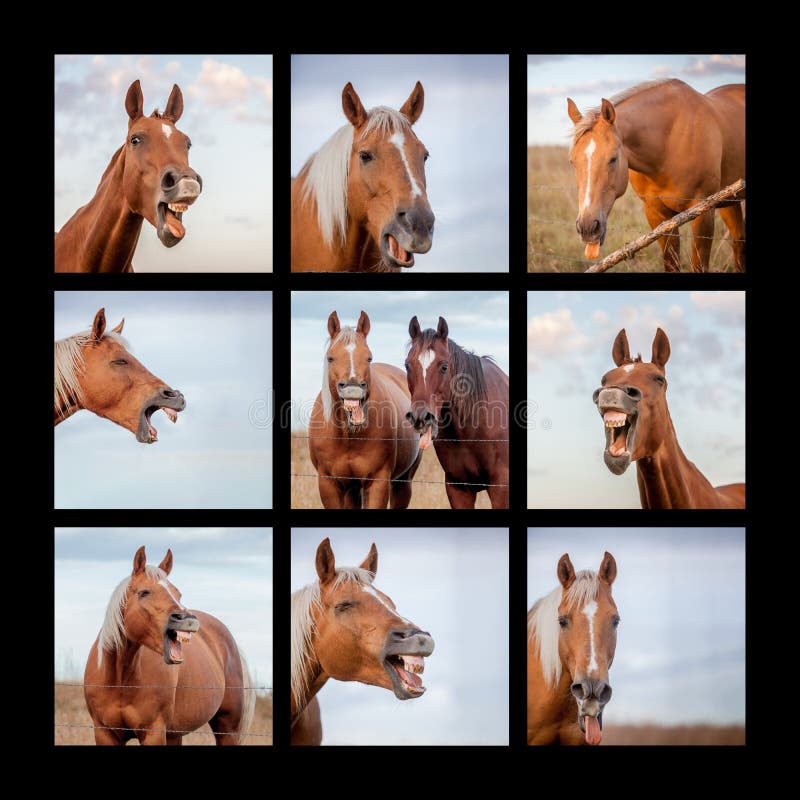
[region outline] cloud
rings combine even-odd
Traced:
[[[607,97],[615,92],[629,87],[633,83],[627,78],[616,79],[592,80],[568,84],[553,85],[540,87],[529,87],[528,92],[528,99],[537,98],[566,97],[572,95],[591,93],[597,96],[598,103],[603,96]]]
[[[568,55],[556,54],[542,54],[540,55],[528,55],[527,60],[528,66],[536,65],[537,66],[544,64],[562,60],[568,58]]]
[[[528,324],[527,336],[528,346],[528,369],[537,370],[542,368],[541,356],[560,356],[576,351],[584,350],[591,341],[579,330],[574,321],[570,309],[562,307],[553,312],[548,312],[532,317]]]
[[[251,76],[238,67],[208,58],[202,61],[201,70],[194,82],[187,87],[187,91],[190,95],[199,99],[207,107],[236,108],[237,119],[271,124],[271,115],[254,115],[246,111],[245,105],[249,97],[254,96],[267,107],[271,107],[272,97],[272,80],[259,76]]]
[[[709,76],[724,73],[740,73],[744,75],[746,68],[746,58],[745,54],[737,55],[726,55],[714,54],[707,58],[693,58],[686,67],[677,70],[668,66],[658,66],[652,71],[655,76],[663,76],[675,74],[681,74],[699,76]]]
[[[743,327],[745,323],[745,293],[737,290],[732,292],[690,292],[690,301],[697,310],[710,313],[718,323],[732,327]]]

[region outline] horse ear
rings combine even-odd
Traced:
[[[170,118],[175,124],[183,114],[184,104],[182,92],[178,85],[174,84],[162,116]]]
[[[133,562],[133,568],[132,575],[140,574],[144,572],[146,564],[146,556],[145,545],[139,547],[135,554]]]
[[[617,566],[614,556],[607,551],[605,551],[603,560],[598,571],[598,578],[610,586],[615,580],[617,573]]]
[[[625,329],[621,329],[617,336],[612,347],[612,358],[617,367],[632,361],[630,354],[629,345]]]
[[[421,328],[416,314],[410,321],[408,330],[410,338],[413,340],[417,338],[421,332]]]
[[[412,126],[419,118],[423,110],[424,102],[424,90],[421,83],[417,81],[414,88],[408,98],[400,109],[400,113],[404,115]]]
[[[130,86],[127,92],[125,103],[125,107],[130,119],[133,121],[143,116],[143,96],[139,80],[137,78]]]
[[[123,317],[118,325],[113,328],[112,332],[117,334],[121,334],[123,329],[125,320],[124,317]]]
[[[369,571],[374,575],[377,573],[378,563],[378,554],[375,543],[372,543],[369,552],[359,568]]]
[[[168,549],[166,554],[162,561],[159,565],[159,568],[163,570],[166,575],[169,575],[172,569],[173,563],[173,556],[171,550],[172,549]]]
[[[360,314],[356,329],[358,333],[360,333],[366,338],[369,332],[371,326],[369,318],[367,314],[362,310]]]
[[[616,114],[613,104],[607,99],[603,98],[601,101],[601,117],[609,124],[613,125],[615,120]]]
[[[366,122],[367,114],[358,95],[350,82],[345,85],[342,94],[342,107],[345,115],[350,122],[355,128],[359,128]]]
[[[316,555],[316,568],[320,584],[323,585],[332,580],[335,575],[335,558],[330,544],[330,540],[327,536],[318,547]]]
[[[105,310],[102,308],[97,311],[92,325],[91,338],[96,341],[100,341],[104,334],[106,326]]]
[[[571,98],[567,98],[567,106],[568,114],[573,123],[577,124],[582,118],[582,114],[575,103]]]
[[[557,572],[558,578],[563,588],[567,589],[571,586],[575,579],[575,571],[568,554],[566,553],[560,557],[557,567]]]
[[[670,356],[670,344],[667,336],[663,330],[659,327],[654,338],[652,349],[652,356],[651,361],[657,366],[663,369]]]
[[[333,311],[329,316],[327,324],[327,328],[331,339],[333,339],[340,331],[341,327],[337,312]]]
[[[437,334],[441,339],[445,340],[448,338],[449,330],[446,320],[440,316],[438,321],[437,330]]]

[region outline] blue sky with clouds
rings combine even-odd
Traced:
[[[431,154],[426,166],[428,197],[437,219],[432,248],[428,254],[418,256],[413,271],[508,272],[508,57],[504,55],[292,55],[291,175],[296,176],[309,157],[338,129],[348,123],[342,111],[341,92],[346,83],[351,81],[367,110],[383,104],[399,110],[419,79],[425,89],[425,106],[414,130]]]
[[[169,579],[182,593],[182,601],[191,609],[205,611],[220,619],[230,630],[245,656],[256,686],[272,686],[273,675],[272,588],[272,530],[265,528],[65,528],[55,528],[54,643],[55,672],[57,679],[82,679],[86,658],[102,624],[109,598],[116,585],[131,573],[134,554],[140,545],[146,546],[148,563],[158,565],[170,547],[175,561]]]
[[[58,230],[92,196],[112,155],[126,139],[128,117],[123,103],[130,83],[140,79],[147,113],[165,106],[174,82],[183,91],[185,108],[177,127],[192,139],[190,163],[204,179],[203,193],[183,219],[187,232],[185,239],[173,248],[165,248],[158,240],[154,228],[145,220],[134,260],[135,271],[204,272],[269,271],[272,267],[272,55],[56,55],[55,60],[55,136],[54,230]]]
[[[269,508],[272,502],[272,428],[263,420],[272,398],[272,294],[266,292],[55,292],[55,338],[63,338],[89,328],[98,309],[104,306],[109,329],[125,316],[124,334],[134,355],[157,377],[185,394],[187,406],[173,426],[162,411],[154,414],[153,423],[160,433],[158,442],[148,445],[138,443],[132,433],[83,409],[55,427],[55,508]]]
[[[671,355],[666,367],[668,404],[681,448],[714,485],[745,481],[745,295],[741,292],[532,292],[528,293],[528,507],[573,508],[640,508],[635,463],[621,476],[612,475],[603,462],[604,428],[591,396],[603,375],[612,368],[611,347],[620,328],[626,329],[632,354],[639,352],[649,362],[655,330],[661,326],[670,339]]]
[[[323,744],[402,745],[503,745],[508,743],[508,529],[397,528],[336,530],[332,529],[293,528],[292,532],[291,583],[293,592],[316,579],[315,556],[319,543],[329,535],[337,564],[350,567],[361,563],[375,541],[380,559],[374,585],[394,600],[399,613],[430,633],[435,640],[435,652],[425,660],[424,682],[427,688],[424,697],[402,703],[388,690],[353,682],[328,681],[319,694],[323,728]]]
[[[702,93],[724,84],[745,82],[745,55],[713,54],[671,55],[667,54],[591,55],[528,55],[528,85],[527,94],[528,144],[557,144],[566,146],[573,126],[568,117],[566,98],[571,97],[582,111],[599,104],[602,97],[607,98],[639,82],[664,78],[679,78]]]
[[[614,695],[603,715],[605,725],[648,723],[667,725],[708,723],[717,724],[745,724],[745,532],[743,528],[616,528],[530,528],[528,532],[528,607],[557,586],[556,565],[562,554],[568,552],[575,569],[598,569],[606,549],[614,555],[619,570],[612,591],[621,617],[615,660],[609,676]]]
[[[367,339],[375,361],[394,365],[402,369],[409,337],[407,324],[415,314],[423,328],[436,328],[440,314],[448,321],[450,337],[461,346],[478,354],[492,356],[507,374],[509,369],[508,292],[451,292],[405,291],[401,292],[370,292],[367,296],[362,292],[292,292],[292,424],[294,428],[306,428],[315,399],[321,388],[323,359],[328,338],[327,319],[332,310],[336,310],[342,326],[355,326],[362,309],[370,316],[371,328]]]

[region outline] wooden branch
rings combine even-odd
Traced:
[[[729,200],[744,190],[745,186],[745,179],[741,179],[699,202],[695,205],[660,224],[656,228],[632,241],[626,244],[597,263],[585,270],[586,273],[597,273],[606,271],[621,261],[630,258],[638,251],[649,245],[663,235],[670,233],[682,225],[713,209],[721,203]]]

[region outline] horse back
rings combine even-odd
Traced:
[[[731,484],[716,487],[717,494],[721,497],[724,502],[726,507],[742,509],[746,508],[745,501],[746,494],[744,482],[743,483]]]

